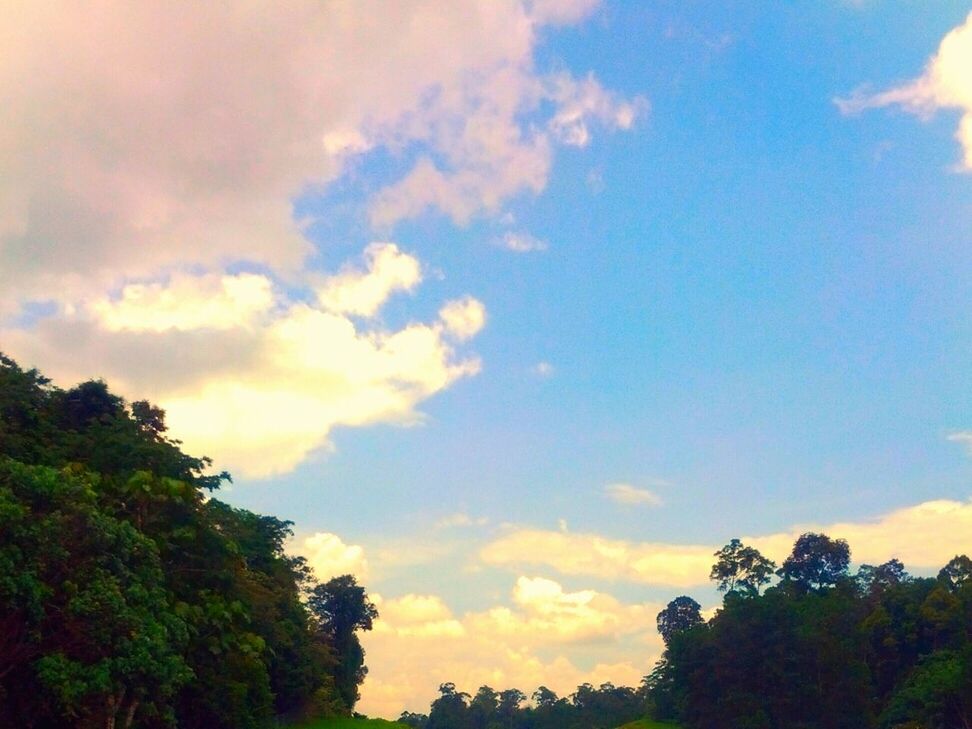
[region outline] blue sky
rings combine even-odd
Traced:
[[[818,527],[848,538],[860,562],[898,557],[923,574],[971,547],[972,329],[972,120],[972,45],[968,2],[796,2],[772,3],[511,2],[445,8],[417,3],[378,7],[295,5],[254,36],[254,17],[172,17],[162,6],[54,26],[8,20],[14,44],[0,86],[21,124],[0,141],[0,264],[2,349],[67,383],[100,376],[131,398],[150,396],[168,409],[174,433],[236,473],[228,502],[295,521],[295,550],[307,553],[322,579],[352,569],[378,598],[384,618],[366,643],[371,671],[361,706],[380,715],[422,709],[441,681],[533,690],[540,681],[565,693],[582,680],[636,683],[660,652],[653,616],[668,599],[686,592],[717,605],[704,568],[713,549],[742,535],[779,560],[800,530]],[[160,27],[159,42],[93,49],[82,37],[137,38]],[[24,67],[43,70],[44,83],[15,82]],[[57,39],[68,49],[62,65],[43,50]],[[182,42],[174,61],[162,41]]]

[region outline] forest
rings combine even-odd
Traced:
[[[370,629],[377,614],[364,589],[349,575],[316,584],[305,561],[284,551],[291,523],[232,507],[213,497],[229,474],[208,475],[209,461],[185,455],[166,431],[163,412],[144,401],[127,404],[97,380],[63,391],[34,370],[26,370],[0,354],[0,726],[30,729],[75,727],[184,727],[188,729],[252,729],[280,719],[294,720],[352,712],[366,668],[357,632]]]
[[[65,390],[0,354],[0,726],[44,729],[58,727],[249,729],[352,713],[367,671],[358,634],[371,629],[379,614],[364,589],[350,574],[317,583],[305,560],[286,551],[292,523],[229,506],[214,497],[229,474],[212,474],[209,460],[186,455],[166,430],[163,411],[144,401],[126,402],[97,380]],[[656,618],[665,653],[638,687],[584,684],[564,698],[543,685],[529,695],[516,688],[481,687],[472,696],[446,681],[426,714],[403,712],[398,722],[419,729],[610,729],[645,717],[693,729],[970,729],[972,725],[972,559],[958,554],[933,577],[913,577],[899,560],[851,569],[851,545],[823,534],[805,533],[781,566],[735,538],[715,554],[711,577],[725,598],[709,620],[691,596],[676,596]]]
[[[877,566],[863,564],[851,575],[849,543],[817,533],[805,533],[796,540],[791,555],[779,566],[736,538],[716,553],[710,576],[725,595],[721,609],[705,621],[700,604],[687,595],[674,598],[656,618],[666,648],[661,659],[637,688],[583,685],[564,699],[542,686],[524,706],[525,695],[514,688],[498,692],[485,685],[473,696],[457,691],[452,683],[443,684],[427,715],[404,712],[399,721],[420,729],[534,729],[614,727],[644,716],[690,729],[969,729],[972,725],[972,560],[966,555],[955,556],[934,578],[913,578],[896,558]]]

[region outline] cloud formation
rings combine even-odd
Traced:
[[[313,296],[290,298],[264,275],[175,277],[166,283],[126,286],[119,295],[45,319],[30,329],[0,330],[6,350],[24,363],[36,364],[63,383],[95,376],[105,376],[116,390],[131,398],[150,398],[166,409],[168,426],[190,452],[211,455],[218,468],[227,468],[242,476],[265,477],[291,470],[314,451],[328,447],[332,428],[380,423],[411,424],[421,420],[418,404],[480,369],[478,358],[456,356],[455,344],[472,338],[485,323],[485,307],[471,296],[444,303],[437,322],[409,323],[397,330],[388,330],[376,323],[356,322],[351,315],[374,315],[394,291],[409,290],[418,283],[419,262],[390,242],[368,246],[366,271],[350,270],[325,278]]]
[[[313,248],[292,216],[292,200],[306,191],[321,189],[344,173],[355,157],[383,148],[415,164],[377,190],[370,204],[371,220],[383,226],[432,208],[460,222],[498,208],[509,196],[545,188],[555,146],[586,143],[592,127],[628,129],[643,104],[617,97],[589,76],[578,79],[567,73],[543,73],[534,61],[542,27],[580,22],[594,10],[594,0],[468,0],[462,3],[361,1],[224,4],[186,7],[155,1],[136,3],[106,0],[90,7],[68,2],[20,3],[0,21],[0,309],[9,313],[28,300],[73,301],[132,281],[189,269],[215,272],[236,261],[258,263],[288,277],[299,273]]]
[[[482,548],[480,558],[487,564],[518,569],[543,565],[565,575],[584,575],[619,581],[677,587],[689,587],[707,584],[714,553],[721,545],[690,545],[627,541],[589,534],[515,527]],[[797,537],[808,531],[823,532],[834,538],[844,538],[850,543],[854,562],[878,564],[897,557],[910,569],[928,572],[937,570],[956,554],[969,552],[968,534],[972,532],[972,501],[935,500],[896,510],[871,520],[823,525],[816,524],[798,525],[787,531],[768,535],[743,537],[743,541],[757,548],[770,558],[780,562],[788,556]]]
[[[440,596],[408,594],[394,599],[377,599],[380,616],[372,632],[361,637],[368,656],[369,676],[362,688],[361,710],[371,715],[395,717],[405,708],[426,713],[439,683],[453,680],[461,690],[473,691],[486,683],[498,689],[516,687],[529,693],[542,684],[562,695],[570,694],[580,683],[612,681],[620,685],[637,685],[661,652],[661,642],[656,633],[655,618],[662,605],[651,603],[623,603],[610,595],[593,590],[567,591],[556,581],[540,577],[519,576],[506,603],[460,615],[454,614]],[[587,670],[575,656],[596,657]]]
[[[966,172],[972,171],[972,71],[972,12],[963,24],[950,31],[943,39],[936,54],[930,59],[923,74],[918,78],[899,86],[876,93],[858,92],[849,97],[834,100],[838,107],[845,114],[859,113],[864,110],[895,105],[926,119],[940,109],[957,109],[962,113],[955,137],[963,148],[963,159],[959,166]]]
[[[300,552],[307,560],[310,567],[314,570],[315,578],[320,582],[325,582],[334,577],[349,574],[354,575],[359,581],[366,580],[369,575],[368,563],[361,545],[348,545],[335,533],[319,532],[303,540]]]

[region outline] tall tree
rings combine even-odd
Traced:
[[[718,558],[710,573],[710,579],[716,581],[719,590],[726,592],[738,592],[745,595],[758,594],[761,587],[769,582],[774,574],[777,566],[773,561],[763,556],[757,549],[745,545],[738,539],[734,538],[725,546],[713,555]]]
[[[699,603],[687,596],[679,596],[669,602],[665,609],[659,612],[656,618],[657,628],[665,643],[669,644],[674,636],[697,626],[704,624]]]
[[[364,651],[356,633],[360,630],[367,631],[372,629],[374,620],[378,618],[377,608],[368,598],[364,587],[360,586],[353,575],[343,575],[316,586],[311,590],[308,599],[309,606],[334,652],[337,660],[334,669],[334,682],[337,690],[350,712],[359,698],[358,688],[367,673],[367,668],[364,663]]]
[[[842,539],[834,540],[824,534],[812,533],[802,534],[795,542],[792,553],[784,562],[778,573],[784,580],[796,585],[802,589],[820,589],[833,585],[846,576],[850,560],[850,549],[848,543]]]

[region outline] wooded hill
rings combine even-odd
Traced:
[[[265,726],[272,717],[312,717],[351,712],[366,670],[356,631],[369,629],[377,614],[362,588],[349,575],[316,585],[305,561],[284,551],[291,523],[230,507],[212,496],[229,474],[211,475],[207,459],[187,456],[166,432],[163,412],[146,402],[126,403],[96,380],[65,391],[0,354],[0,726],[30,729],[75,727],[184,727],[188,729],[247,729]]]

